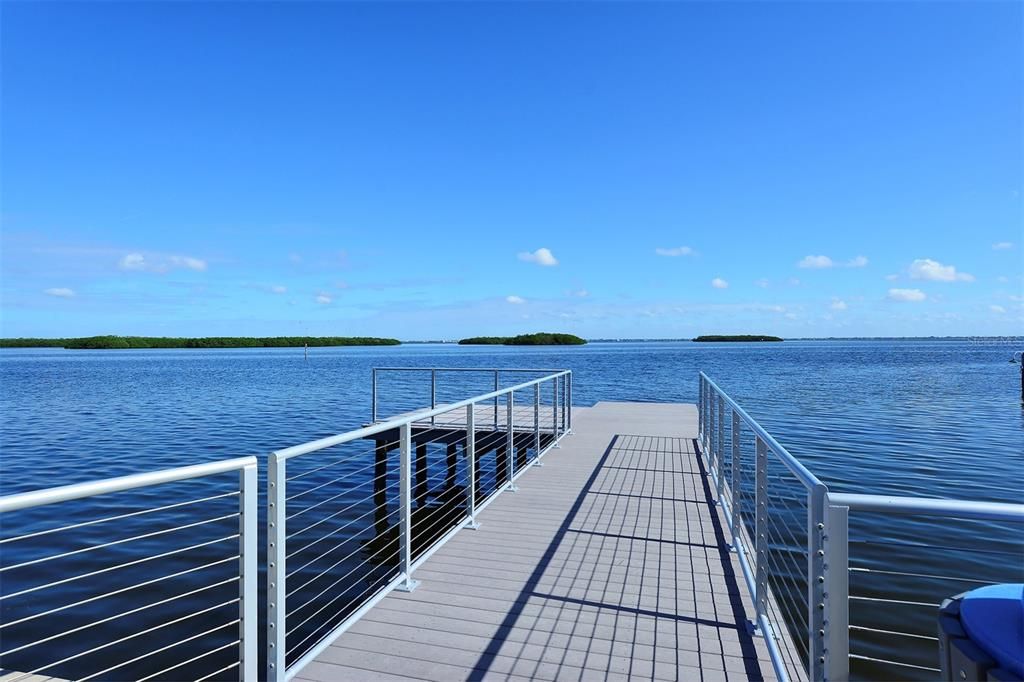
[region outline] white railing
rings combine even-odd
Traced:
[[[569,371],[558,372],[451,404],[420,410],[350,432],[271,453],[268,464],[268,680],[289,680],[391,591],[415,589],[414,570],[460,529],[478,527],[475,516],[503,491],[516,489],[516,481],[528,468],[541,465],[541,457],[569,431],[571,407],[565,396],[572,381]],[[397,462],[390,461],[389,453],[398,450]]]
[[[940,672],[936,617],[942,600],[989,583],[1024,583],[1024,505],[1014,504],[829,492],[827,499],[825,526],[826,574],[825,589],[830,625],[826,649],[829,654],[829,679],[848,679],[852,666],[856,677],[871,679],[936,679]],[[893,523],[894,517],[915,519],[915,526],[901,529]],[[881,521],[890,529],[882,537],[873,531]],[[922,533],[920,527],[930,523],[931,533]]]
[[[755,626],[765,639],[778,679],[848,680],[852,661],[859,677],[870,679],[936,678],[939,656],[936,633],[937,608],[942,599],[983,583],[1024,581],[1024,505],[936,499],[833,493],[704,374],[699,377],[699,445],[731,532],[732,544],[756,609]],[[851,541],[850,512],[860,515],[881,514],[936,519],[935,538],[947,537],[956,522],[958,535],[991,545],[990,537],[1002,537],[1000,547],[954,546],[920,537],[898,538],[893,528],[883,537],[874,537],[869,526],[857,527]],[[968,575],[948,568],[955,562],[942,559],[953,551],[979,551],[1000,556],[1001,565],[971,565]],[[1000,528],[964,528],[970,522],[1005,524]],[[916,548],[909,554],[895,555],[893,547]],[[870,585],[871,578],[885,578],[885,585]],[[881,641],[875,649],[869,648],[872,636]]]
[[[557,369],[515,368],[387,367],[372,368],[371,393],[371,421],[376,423],[385,411],[384,419],[396,416],[399,412],[423,407],[429,398],[430,409],[434,409],[446,400],[458,400],[467,395],[473,395],[489,391],[498,392],[502,387],[502,380],[512,378],[514,382],[523,380],[523,375],[529,375],[533,378],[557,375],[561,378],[552,383],[551,404],[559,404],[562,421],[557,426],[563,431],[571,431],[572,373]],[[496,396],[493,400],[492,423],[496,425],[500,418],[498,400]],[[397,381],[391,385],[386,384],[388,377],[394,377]],[[381,410],[382,401],[389,409]]]
[[[39,679],[35,675],[80,679],[202,679],[220,677],[237,667],[239,680],[257,680],[257,461],[253,456],[23,493],[0,498],[0,613],[0,671],[16,671],[4,680]],[[237,474],[231,483],[222,477]]]

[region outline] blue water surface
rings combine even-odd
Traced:
[[[704,371],[833,490],[1013,502],[1024,502],[1024,413],[1021,406],[1019,366],[1007,362],[1021,344],[964,340],[828,340],[764,344],[592,343],[582,347],[467,347],[433,344],[356,348],[183,350],[73,351],[57,349],[7,349],[0,351],[0,493],[4,494],[252,454],[265,466],[267,452],[365,425],[371,414],[371,368],[378,366],[435,367],[567,368],[573,371],[573,402],[581,407],[603,401],[697,402],[697,372]],[[59,560],[75,562],[72,573],[36,559],[154,530],[133,516],[113,536],[105,523],[1,545],[3,596],[70,575],[102,571],[95,576],[0,601],[3,623],[27,619],[7,632],[0,656],[14,645],[52,636],[43,663],[72,658],[42,672],[113,679],[154,674],[166,680],[198,675],[198,668],[166,669],[157,659],[104,672],[104,665],[126,660],[111,647],[82,656],[96,644],[83,637],[59,637],[69,623],[88,624],[109,614],[101,594],[169,573],[170,567],[147,562],[114,571],[91,550]],[[943,522],[866,518],[851,521],[851,542],[858,543],[860,566],[879,569],[932,559],[930,568],[997,579],[1005,572],[990,567],[1022,569],[1018,530],[991,524],[955,527]],[[127,562],[168,549],[210,542],[194,552],[195,564],[175,555],[171,568],[185,571],[215,560],[223,563],[181,577],[173,590],[160,583],[123,607],[137,608],[234,576],[231,535],[237,533],[237,498],[225,497],[205,503],[201,514],[190,505],[163,512],[157,531],[212,518],[180,540],[170,531],[108,548],[116,562]],[[69,507],[56,522],[67,524],[222,494],[237,488],[237,477],[227,476],[218,484],[171,487],[121,503],[112,496]],[[429,382],[423,374],[415,381],[382,375],[378,385],[381,415],[430,404]],[[493,389],[491,375],[439,377],[437,401],[454,401]],[[917,647],[869,630],[853,633],[854,645],[866,657],[892,658],[895,650]],[[0,521],[2,539],[55,526],[53,514],[41,509]],[[922,588],[901,574],[861,584],[853,573],[850,586],[871,598],[902,588],[904,596]],[[210,636],[227,648],[207,660],[233,661],[234,605],[201,616],[227,626]],[[195,632],[184,623],[173,638],[164,630],[127,640],[128,651],[157,649]],[[0,659],[0,668],[38,669],[40,660],[31,647]],[[125,637],[135,636],[146,622],[143,611],[108,623]],[[174,602],[189,612],[213,604],[215,589]],[[67,618],[50,625],[32,615],[84,599],[86,603],[58,612]],[[853,603],[851,620],[883,630],[870,601],[862,618]],[[906,549],[922,538],[952,547],[940,561],[933,550]],[[905,616],[931,633],[931,610]],[[916,660],[923,668],[935,665],[925,644]],[[963,585],[937,582],[930,588],[955,594]],[[885,674],[869,662],[860,671],[869,678]],[[225,603],[237,594],[237,585],[222,585]],[[933,675],[925,670],[901,668],[908,677]],[[509,372],[500,383],[511,386],[517,378]],[[994,552],[963,552],[973,544]],[[89,660],[91,669],[67,668]]]

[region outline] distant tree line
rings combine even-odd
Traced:
[[[397,339],[371,337],[206,337],[198,338],[122,336],[105,335],[79,338],[14,338],[0,339],[0,347],[14,348],[19,347],[61,347],[67,349],[138,349],[179,348],[235,348],[258,347],[286,347],[361,346],[400,345]]]
[[[784,340],[779,337],[766,335],[702,335],[693,339],[694,342],[780,342]]]
[[[473,337],[462,339],[457,343],[461,345],[580,345],[587,344],[586,340],[572,334],[552,333],[534,333],[508,337],[491,336]]]

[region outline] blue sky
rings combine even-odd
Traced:
[[[1022,3],[938,3],[232,3],[4,2],[2,9],[2,332],[3,336],[365,334],[417,339],[546,330],[600,337],[684,337],[702,333],[774,333],[787,336],[874,335],[1000,335],[1024,333]]]

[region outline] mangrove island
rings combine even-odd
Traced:
[[[400,341],[396,339],[371,337],[209,337],[196,338],[122,336],[105,335],[79,338],[10,338],[0,339],[0,347],[10,348],[25,347],[58,347],[66,349],[156,349],[181,348],[248,348],[295,347],[360,346],[399,345]]]
[[[580,345],[587,344],[586,340],[572,334],[554,333],[535,333],[509,337],[491,336],[465,338],[458,341],[459,345],[515,345],[519,346],[538,345]]]
[[[781,342],[784,340],[780,337],[765,335],[704,335],[691,339],[695,342]]]

